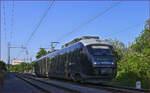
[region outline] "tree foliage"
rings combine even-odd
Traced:
[[[150,71],[150,28],[149,30],[150,24],[147,23],[145,26],[144,30],[140,33],[140,35],[136,38],[134,43],[131,44],[131,46],[129,46],[127,50],[123,55],[118,63],[118,73],[116,79],[114,81],[120,82],[122,84],[130,86],[134,86],[135,88],[136,81],[141,81],[143,89],[144,88],[149,88]]]
[[[36,57],[37,59],[47,54],[48,53],[44,48],[40,48],[40,49],[37,53]]]
[[[10,65],[10,71],[13,72],[23,72],[21,73],[28,72],[34,72],[34,68],[35,62],[28,63],[24,62],[20,63],[22,64],[16,65]]]
[[[0,62],[0,70],[3,71],[1,70],[7,71],[7,66],[5,62],[1,61]]]

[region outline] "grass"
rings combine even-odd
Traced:
[[[3,83],[4,80],[7,73],[8,72],[3,70],[1,71],[0,80],[0,87],[2,87]]]

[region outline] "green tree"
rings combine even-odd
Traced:
[[[144,88],[149,88],[150,71],[150,60],[149,62],[150,56],[150,27],[149,29],[150,25],[148,22],[145,26],[144,30],[140,33],[140,35],[136,38],[134,43],[132,43],[132,44],[125,53],[122,57],[118,65],[118,71],[117,76],[115,80],[119,82],[124,85],[133,86],[135,86],[136,81],[141,81],[143,89]]]
[[[37,53],[36,57],[37,59],[47,54],[48,53],[44,48],[40,48],[40,49]]]
[[[6,62],[0,61],[0,68],[1,72],[2,70],[6,71],[7,69],[7,67],[5,63]]]
[[[150,22],[149,24],[150,20],[148,20],[145,26],[145,29],[141,32],[140,36],[136,38],[135,44],[134,44],[130,47],[136,52],[141,55],[148,56],[150,56]]]

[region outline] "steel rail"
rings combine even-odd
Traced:
[[[47,92],[47,93],[51,91],[48,91],[43,88],[38,86],[39,85],[34,84],[30,81],[17,75],[15,75],[16,77],[26,82],[36,88],[42,91],[43,92]]]
[[[63,87],[62,86],[59,86],[55,84],[49,83],[48,82],[44,82],[45,81],[38,80],[33,78],[27,77],[22,75],[16,75],[16,77],[17,77],[42,90],[42,91],[44,91],[44,92],[52,92],[47,90],[41,87],[39,85],[37,85],[31,82],[31,81],[36,81],[36,82],[39,82],[43,84],[45,84],[52,87],[55,87],[59,89],[65,90],[66,92],[77,92],[80,93],[80,91],[74,90],[69,88]],[[31,80],[31,81],[30,80]]]

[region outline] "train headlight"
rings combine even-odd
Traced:
[[[113,65],[114,65],[113,61],[112,64]]]
[[[97,63],[96,62],[92,63],[96,65]]]
[[[95,62],[93,62],[93,66],[96,66],[98,64]]]

